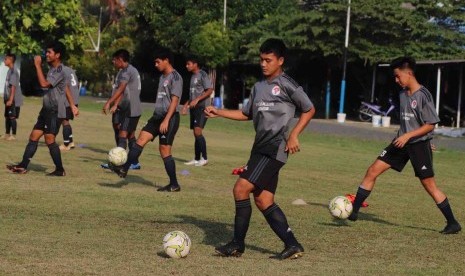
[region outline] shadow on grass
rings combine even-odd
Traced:
[[[79,149],[80,149],[92,151],[96,153],[103,153],[107,154],[110,149],[105,149],[97,148],[87,145],[83,144],[80,144],[78,145]]]
[[[202,243],[213,246],[217,246],[228,242],[232,239],[233,235],[233,230],[232,232],[233,225],[224,223],[207,220],[202,220],[195,217],[182,215],[175,216],[181,219],[185,223],[191,224],[203,230],[205,235]],[[249,244],[254,242],[252,241],[245,245],[247,249],[257,251],[262,253],[271,254],[277,253],[268,249],[253,245]],[[276,238],[278,242],[280,240]]]
[[[153,187],[157,188],[162,186],[156,186],[153,182],[147,180],[142,177],[135,175],[129,175],[124,179],[122,179],[116,183],[99,183],[97,184],[104,187],[115,188],[121,188],[131,183],[141,184],[144,185]]]

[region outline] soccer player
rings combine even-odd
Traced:
[[[165,192],[179,192],[181,188],[177,180],[175,162],[172,156],[171,150],[175,136],[179,127],[180,117],[177,109],[182,93],[183,81],[181,75],[172,67],[173,59],[173,54],[168,50],[164,49],[158,51],[155,56],[155,66],[162,74],[159,80],[155,109],[152,116],[139,134],[137,141],[130,149],[128,156],[128,161],[121,167],[112,167],[113,171],[123,178],[126,176],[131,163],[138,159],[142,152],[144,147],[149,141],[153,141],[158,136],[159,138],[159,151],[164,163],[165,169],[170,181],[169,184],[158,189],[158,191]]]
[[[193,56],[187,57],[186,67],[188,71],[192,73],[190,84],[189,100],[183,105],[183,112],[190,108],[190,127],[193,131],[195,139],[194,147],[195,151],[195,156],[193,160],[185,163],[186,165],[205,166],[208,162],[206,141],[203,135],[202,131],[205,126],[207,119],[204,110],[206,106],[210,105],[210,96],[213,91],[213,85],[207,73],[200,69],[198,59]]]
[[[47,175],[50,176],[65,176],[66,174],[62,163],[60,150],[58,145],[55,141],[56,135],[58,134],[62,118],[66,118],[66,110],[65,103],[66,97],[70,103],[74,103],[71,107],[74,115],[77,116],[79,112],[77,107],[76,107],[70,94],[65,92],[66,86],[66,77],[61,60],[65,52],[65,46],[58,41],[47,46],[46,56],[46,60],[50,67],[47,76],[45,77],[42,70],[42,59],[39,55],[34,57],[34,63],[36,70],[39,83],[42,88],[47,88],[43,97],[43,106],[40,112],[36,123],[33,128],[21,162],[16,165],[7,165],[7,168],[14,173],[23,174],[27,173],[27,168],[37,149],[39,140],[43,135],[45,138],[45,142],[49,148],[50,154],[55,165],[55,170]]]
[[[434,176],[432,150],[430,140],[432,139],[434,127],[440,121],[435,110],[433,99],[429,91],[417,81],[415,74],[416,63],[414,59],[410,57],[402,57],[393,60],[390,66],[393,71],[396,83],[402,87],[400,94],[400,128],[394,140],[385,148],[374,162],[368,169],[363,180],[359,187],[354,201],[352,214],[347,218],[355,222],[358,218],[358,214],[360,207],[363,202],[370,194],[374,187],[377,177],[390,168],[400,172],[409,160],[414,168],[415,174],[419,179],[424,188],[433,199],[444,216],[447,221],[446,227],[440,232],[444,234],[451,234],[458,233],[462,228],[455,218],[446,195],[436,186],[436,182]]]
[[[62,121],[63,128],[62,132],[63,136],[63,144],[59,146],[61,151],[68,151],[75,147],[73,139],[73,135],[72,128],[69,121],[74,119],[74,116],[68,100],[65,101],[66,111],[66,117]],[[79,99],[79,86],[78,79],[75,72],[72,68],[63,65],[63,69],[67,78],[67,86],[71,93],[75,106],[78,107]]]
[[[240,110],[223,110],[217,109],[212,106],[206,107],[205,111],[208,117],[222,117],[240,121],[253,120],[256,135],[249,160],[245,169],[240,175],[233,189],[235,204],[234,236],[231,242],[215,248],[216,252],[222,256],[241,256],[245,248],[245,239],[252,211],[250,200],[250,193],[254,196],[255,205],[263,214],[271,228],[284,243],[285,247],[283,251],[275,256],[279,259],[298,258],[303,255],[304,249],[297,240],[288,224],[285,214],[275,202],[274,197],[277,188],[279,172],[286,162],[289,154],[294,154],[300,151],[298,136],[305,128],[315,113],[314,105],[302,88],[294,80],[284,73],[282,68],[285,58],[286,47],[281,39],[268,39],[260,46],[260,64],[265,79],[258,82],[253,86],[250,97],[250,101]],[[297,123],[295,118],[300,114]]]
[[[16,55],[11,53],[7,53],[4,60],[5,66],[9,67],[7,74],[5,83],[4,96],[5,111],[4,115],[5,119],[5,135],[2,136],[3,139],[10,141],[16,140],[15,136],[17,131],[17,120],[19,117],[20,111],[20,107],[23,103],[23,97],[20,85],[20,77],[19,72],[14,66],[16,59]]]
[[[129,149],[136,142],[135,133],[142,111],[140,98],[141,86],[140,76],[138,70],[129,63],[129,52],[124,49],[119,49],[113,55],[112,62],[115,68],[119,70],[114,80],[112,95],[103,106],[103,114],[113,113],[112,120],[116,144],[119,147],[126,148],[129,141]],[[137,159],[131,163],[130,169],[140,169],[140,165]],[[102,168],[109,168],[109,164],[101,164]]]

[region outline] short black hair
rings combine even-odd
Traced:
[[[16,55],[10,52],[9,52],[5,54],[5,57],[11,57],[13,60],[14,63],[16,60]]]
[[[399,69],[409,69],[414,72],[415,72],[416,68],[416,62],[414,58],[413,57],[405,56],[404,57],[400,57],[395,59],[390,63],[390,67],[392,70]]]
[[[287,49],[286,45],[284,44],[283,40],[275,38],[270,38],[265,41],[262,44],[259,49],[260,53],[267,54],[273,53],[274,54],[279,58],[281,57],[285,57]]]
[[[130,57],[130,56],[129,52],[125,49],[120,49],[113,53],[112,57],[115,58],[121,58],[124,62],[128,62]]]
[[[60,60],[63,60],[65,56],[66,52],[66,48],[64,44],[58,41],[53,41],[55,42],[52,42],[47,45],[47,49],[52,49],[55,53],[59,53],[60,55]]]
[[[200,58],[199,60],[198,56],[194,55],[188,55],[186,58],[186,62],[190,62],[189,61],[193,63],[195,63],[199,65],[200,65]]]
[[[154,60],[157,59],[165,60],[168,59],[170,64],[173,64],[174,60],[174,56],[172,52],[168,49],[164,48],[160,49],[159,49],[155,52],[154,59]]]

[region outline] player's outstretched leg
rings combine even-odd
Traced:
[[[284,242],[285,246],[284,250],[272,258],[277,258],[282,260],[287,259],[294,259],[299,258],[303,256],[304,249],[300,243],[299,244],[290,228],[285,215],[277,204],[273,203],[273,204],[264,210],[262,212],[268,223],[277,236]]]
[[[358,213],[361,206],[363,202],[367,199],[371,192],[371,191],[365,189],[361,187],[359,187],[353,204],[353,208],[352,212],[349,216],[348,219],[352,221],[356,221],[358,218]]]
[[[444,201],[438,204],[437,205],[437,206],[440,210],[446,219],[447,223],[444,229],[440,231],[440,233],[445,234],[456,234],[462,230],[461,226],[455,218],[448,200],[446,196]]]
[[[245,249],[245,239],[249,226],[250,219],[252,212],[250,198],[242,200],[235,200],[235,207],[236,211],[235,216],[234,233],[234,237],[232,241],[222,246],[216,247],[215,250],[219,255],[226,257],[232,256],[235,257],[240,257],[244,253]]]
[[[164,158],[163,159],[163,160],[165,167],[166,172],[169,177],[170,181],[171,182],[167,185],[158,189],[157,190],[157,191],[166,192],[178,192],[182,189],[181,188],[177,180],[175,162],[171,155],[168,156]]]

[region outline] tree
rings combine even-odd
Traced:
[[[227,32],[223,31],[223,27],[222,23],[217,21],[218,22],[210,22],[203,25],[198,33],[193,35],[191,46],[190,48],[192,52],[198,56],[202,57],[210,68],[215,68],[227,65],[233,56],[232,41]]]
[[[80,2],[75,0],[33,0],[29,1],[11,0],[4,0],[0,5],[0,51],[11,51],[17,54],[32,54],[39,53],[45,43],[54,40],[59,40],[64,43],[69,50],[79,50],[85,39],[86,28],[80,18],[76,15],[80,10]]]

